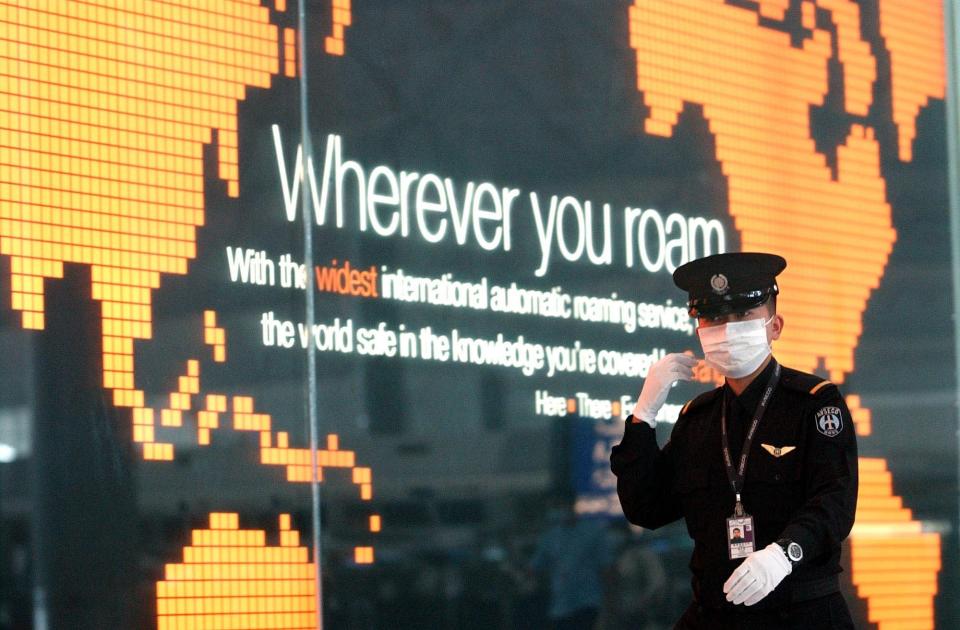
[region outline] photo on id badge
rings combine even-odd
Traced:
[[[742,517],[733,517],[727,519],[727,527],[729,556],[730,560],[744,558],[754,551],[754,536],[753,519],[749,516]]]

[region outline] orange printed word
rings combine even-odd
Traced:
[[[372,265],[365,270],[358,269],[351,266],[350,261],[344,261],[342,266],[338,266],[337,260],[333,260],[331,266],[315,266],[315,275],[317,290],[324,292],[330,292],[348,295],[366,297],[379,297],[377,286],[378,270]]]

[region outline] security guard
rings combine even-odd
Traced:
[[[757,253],[732,253],[706,257],[680,266],[673,275],[675,284],[689,293],[689,315],[698,319],[698,334],[707,365],[725,375],[725,384],[686,403],[666,445],[659,449],[655,436],[656,416],[675,380],[691,380],[697,359],[684,354],[668,354],[651,367],[633,412],[627,419],[623,441],[612,449],[611,462],[623,511],[630,522],[653,529],[683,517],[695,546],[691,561],[694,600],[675,628],[854,628],[839,586],[841,545],[853,526],[858,487],[856,438],[850,413],[837,387],[821,378],[780,365],[771,354],[770,342],[779,338],[785,322],[776,312],[777,276],[787,265],[780,256]]]

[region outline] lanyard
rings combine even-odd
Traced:
[[[724,396],[722,408],[721,423],[722,451],[727,475],[736,497],[735,515],[743,516],[743,511],[740,493],[742,489],[749,452],[756,429],[767,408],[771,395],[778,382],[780,373],[780,364],[776,363],[763,395],[754,414],[751,425],[744,441],[737,471],[734,471],[729,446],[726,418],[726,393]]]

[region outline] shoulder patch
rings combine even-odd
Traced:
[[[687,413],[687,412],[713,400],[717,394],[723,388],[716,388],[707,392],[706,392],[687,402],[682,409],[680,413],[681,416]]]
[[[828,437],[834,437],[839,434],[843,429],[842,411],[840,407],[832,406],[824,406],[817,411],[815,415],[815,421],[817,430],[822,434]]]

